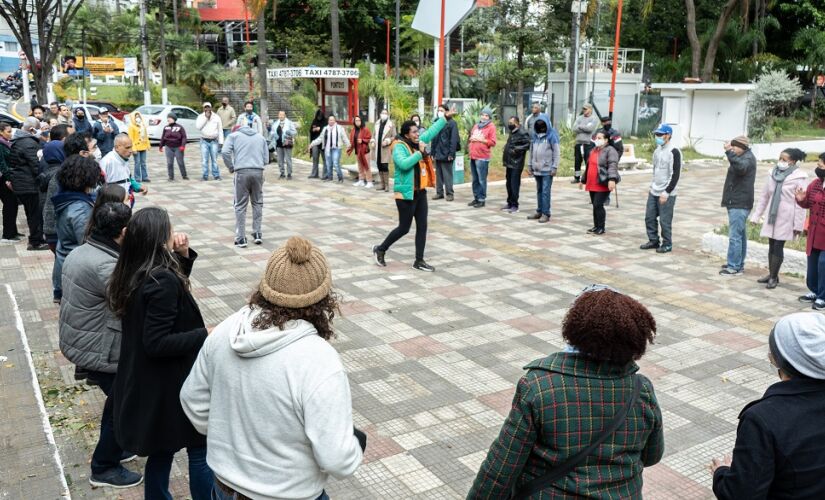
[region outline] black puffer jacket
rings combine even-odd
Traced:
[[[517,169],[524,169],[526,153],[530,148],[531,144],[530,135],[520,127],[519,127],[509,135],[504,149],[503,158],[503,163],[506,168]]]
[[[755,157],[750,150],[745,151],[741,156],[736,155],[732,150],[725,152],[730,165],[727,171],[721,206],[727,208],[744,209],[751,210],[754,202],[754,190],[757,167]]]
[[[437,161],[451,161],[455,159],[456,153],[460,145],[460,139],[458,127],[456,123],[453,119],[448,119],[447,123],[440,133],[431,141],[431,156]]]
[[[40,141],[34,136],[29,133],[21,131],[19,136],[12,140],[11,153],[8,160],[11,168],[11,176],[14,192],[17,194],[35,194],[39,193],[39,185],[38,181],[39,169],[39,160],[37,154],[41,147]]]

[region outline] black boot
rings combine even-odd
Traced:
[[[777,287],[779,283],[779,276],[778,278],[779,271],[783,262],[783,258],[773,255],[769,255],[769,270],[770,274],[769,279],[766,285],[766,289],[773,289]]]

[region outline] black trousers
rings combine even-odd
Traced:
[[[2,239],[9,239],[13,238],[18,234],[16,222],[18,211],[18,199],[10,189],[5,185],[5,179],[0,179],[0,202],[2,202]]]
[[[580,177],[582,164],[587,161],[592,150],[594,146],[591,144],[576,144],[574,151],[574,174],[576,178]]]
[[[784,247],[786,242],[781,240],[769,239],[769,254],[777,256],[779,259],[784,260]]]
[[[519,199],[521,182],[521,178],[523,170],[523,166],[520,168],[506,168],[506,187],[508,196],[507,197],[507,204],[511,207],[519,208]]]
[[[382,244],[378,246],[378,249],[385,252],[398,240],[409,232],[414,218],[416,224],[415,245],[416,260],[423,259],[426,240],[428,210],[428,206],[426,190],[420,190],[415,192],[413,200],[396,200],[399,217],[399,224],[386,238]]]
[[[23,204],[28,226],[29,232],[28,240],[30,244],[39,244],[45,241],[43,236],[42,229],[43,226],[42,213],[40,202],[40,195],[37,193],[31,193],[29,194],[17,194],[18,200]]]
[[[92,456],[91,468],[93,474],[100,474],[114,468],[119,467],[123,452],[116,440],[114,428],[112,390],[115,374],[91,371],[88,376],[88,380],[97,384],[106,396],[106,399],[101,417],[99,439]]]
[[[594,227],[601,229],[605,229],[606,216],[606,212],[604,205],[610,194],[609,192],[595,192],[591,191],[590,196],[592,204]]]

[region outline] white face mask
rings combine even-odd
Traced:
[[[438,111],[438,116],[439,118],[443,118],[445,116],[445,112],[443,111]]]
[[[142,119],[140,117],[136,117],[135,120],[137,124],[138,124],[142,123]]]
[[[595,146],[600,148],[606,145],[606,140],[602,139],[596,139],[594,142]]]
[[[388,115],[384,113],[383,112],[380,116],[380,117],[382,121],[386,121],[388,117]]]
[[[785,170],[790,167],[790,163],[784,161],[780,161],[777,163],[777,167],[781,170]]]

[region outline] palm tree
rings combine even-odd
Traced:
[[[222,69],[215,62],[214,56],[210,51],[195,50],[191,50],[183,53],[181,58],[179,71],[181,79],[191,85],[196,86],[199,97],[202,99],[206,93],[204,87],[207,82],[218,80]]]
[[[246,0],[249,13],[256,18],[257,28],[257,73],[258,85],[260,89],[260,102],[259,113],[264,124],[268,122],[267,74],[268,62],[265,15],[266,15],[267,0]],[[277,8],[278,0],[272,0],[273,4],[273,21],[277,12]]]

